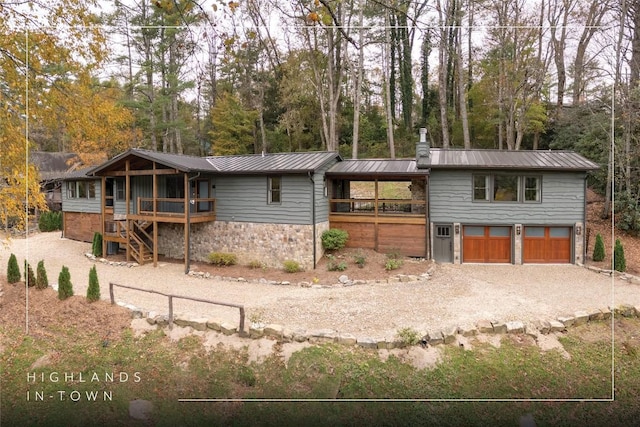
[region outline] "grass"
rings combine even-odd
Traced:
[[[249,363],[247,352],[216,348],[206,352],[199,337],[190,336],[172,344],[160,330],[136,339],[129,333],[107,344],[99,337],[58,328],[54,336],[45,340],[2,329],[4,351],[0,358],[2,389],[2,422],[7,425],[143,425],[128,417],[128,402],[137,398],[153,401],[155,409],[153,419],[156,425],[289,425],[368,425],[517,425],[520,415],[532,413],[538,425],[633,425],[640,411],[640,359],[637,339],[623,339],[616,347],[616,402],[412,402],[184,403],[177,399],[198,397],[215,398],[393,399],[572,399],[608,399],[611,394],[611,354],[606,332],[609,325],[602,323],[602,340],[591,342],[570,331],[561,341],[572,357],[567,361],[554,351],[543,353],[537,348],[505,338],[499,350],[487,344],[476,344],[471,352],[452,346],[444,347],[443,362],[430,370],[417,370],[393,355],[383,362],[375,351],[327,344],[309,347],[293,354],[286,366],[280,357],[272,356],[261,363]],[[59,391],[112,391],[113,401],[95,402],[47,399],[43,402],[26,401],[26,391],[55,395]],[[74,381],[28,383],[27,373],[39,374],[74,373]],[[87,379],[94,373],[128,374],[128,381],[78,382],[79,372]],[[30,369],[31,365],[43,355],[50,355],[49,367]],[[640,320],[624,320],[627,329],[640,333]],[[137,372],[141,381],[133,381]]]

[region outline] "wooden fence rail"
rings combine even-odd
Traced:
[[[239,327],[239,333],[244,333],[245,315],[245,309],[243,305],[203,299],[179,295],[167,294],[161,292],[124,285],[109,282],[109,288],[111,304],[115,304],[114,288],[115,286],[128,289],[161,295],[167,297],[168,297],[169,309],[169,317],[168,322],[170,330],[173,326],[173,299],[182,299],[211,304],[230,307],[239,309],[240,316]]]

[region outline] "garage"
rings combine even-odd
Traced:
[[[523,250],[523,263],[571,263],[571,227],[526,226],[524,229]]]
[[[512,238],[511,227],[507,226],[463,226],[463,262],[472,263],[511,263],[512,243]]]

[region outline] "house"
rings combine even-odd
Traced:
[[[159,254],[185,260],[185,270],[189,269],[189,260],[205,260],[211,251],[234,252],[242,262],[257,261],[277,268],[286,259],[296,260],[306,268],[314,268],[323,253],[320,236],[328,228],[341,228],[349,232],[348,246],[429,258],[442,262],[465,263],[583,263],[585,250],[584,246],[586,174],[599,166],[573,152],[554,151],[442,150],[429,148],[422,136],[415,159],[384,159],[344,160],[335,152],[284,153],[238,156],[197,157],[131,149],[101,164],[83,176],[67,180],[63,194],[64,236],[90,242],[95,231],[103,233],[105,255],[123,248],[128,259],[157,264]],[[383,190],[388,182],[404,190],[399,194],[388,194]]]
[[[62,182],[68,174],[77,171],[83,164],[79,156],[74,153],[33,151],[29,153],[29,160],[39,171],[41,187],[46,199],[49,210],[60,211],[62,207]]]

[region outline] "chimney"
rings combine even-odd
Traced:
[[[418,169],[427,168],[429,167],[429,163],[430,149],[427,139],[427,128],[420,128],[420,139],[416,146],[416,163]]]

